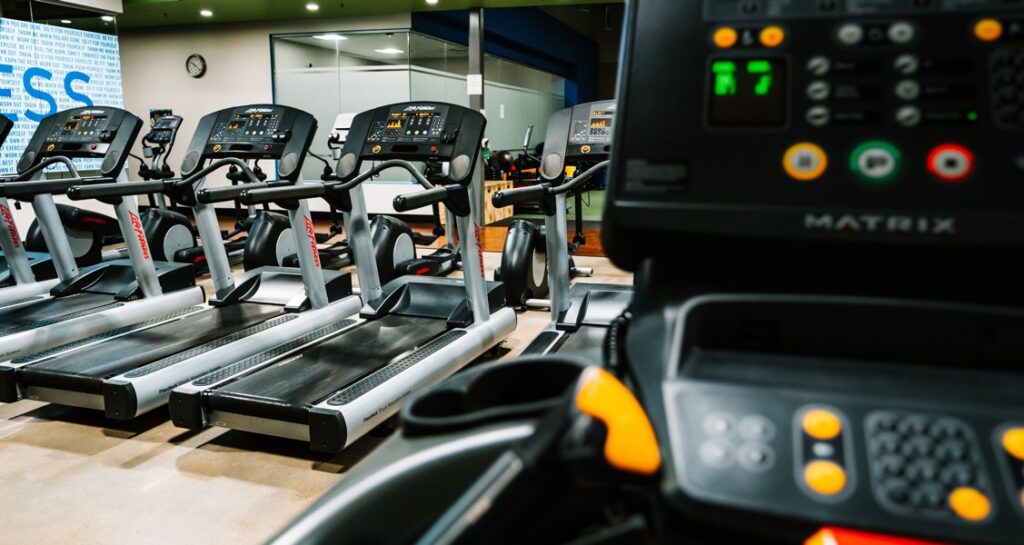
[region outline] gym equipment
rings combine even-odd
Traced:
[[[321,270],[312,250],[315,243],[304,227],[293,230],[300,253],[300,269],[266,267],[246,272],[240,279],[233,278],[212,203],[237,199],[239,187],[203,189],[206,176],[229,165],[236,165],[253,181],[257,176],[243,162],[257,158],[277,160],[283,180],[258,183],[262,186],[298,184],[304,155],[317,126],[312,115],[289,107],[273,105],[249,105],[222,110],[202,117],[181,165],[184,179],[122,184],[104,184],[75,187],[68,194],[73,199],[99,198],[119,200],[131,194],[169,193],[174,201],[192,205],[216,293],[208,305],[194,305],[162,319],[18,359],[6,364],[8,384],[0,383],[0,401],[14,401],[21,395],[63,404],[102,410],[109,419],[130,419],[166,404],[171,388],[228,364],[321,330],[357,313],[362,303],[351,294],[351,276],[347,273]],[[307,206],[294,206],[288,212],[292,226],[311,226]]]
[[[491,201],[497,207],[530,201],[540,202],[545,216],[545,236],[520,225],[513,224],[506,238],[501,276],[517,292],[516,306],[525,305],[527,294],[541,295],[536,290],[550,288],[551,323],[524,349],[523,355],[536,355],[558,351],[570,352],[593,362],[602,361],[603,342],[610,324],[625,311],[632,297],[632,289],[628,286],[577,283],[570,287],[571,264],[566,228],[566,194],[573,192],[607,167],[612,144],[611,130],[615,119],[616,103],[607,101],[583,104],[552,114],[549,118],[546,142],[540,171],[542,182],[532,186],[496,192]],[[566,166],[575,166],[577,172],[584,171],[568,182],[565,177]],[[546,245],[544,255],[536,246],[543,240]],[[536,281],[538,275],[547,275],[543,282]]]
[[[465,264],[465,281],[433,277],[403,276],[381,287],[371,241],[352,228],[368,222],[360,184],[387,168],[403,168],[428,191],[396,197],[395,210],[406,211],[441,202],[455,213],[460,233],[471,233],[480,227],[471,223],[470,184],[479,183],[474,168],[486,120],[480,113],[456,105],[428,102],[411,102],[381,107],[356,115],[336,169],[338,181],[298,187],[248,190],[241,199],[249,205],[272,201],[283,205],[322,195],[346,214],[365,307],[358,318],[341,323],[339,329],[298,339],[173,389],[169,406],[174,425],[194,429],[214,425],[307,441],[312,450],[330,452],[341,450],[394,414],[409,394],[443,379],[504,340],[516,326],[515,312],[504,307],[500,284],[485,282],[477,237],[464,236],[460,242]],[[448,162],[445,185],[434,185],[408,161]],[[360,167],[371,160],[378,163],[360,174]]]
[[[603,244],[617,264],[638,273],[631,317],[610,329],[607,368],[580,369],[553,357],[496,366],[447,383],[407,404],[402,417],[418,431],[394,438],[363,463],[274,543],[360,542],[361,529],[376,525],[375,543],[601,543],[1014,544],[1024,535],[1024,441],[1021,362],[1024,319],[1018,252],[1024,240],[1024,187],[1010,182],[1020,178],[1017,90],[1021,6],[1000,2],[941,3],[774,2],[636,2],[628,4],[616,140]],[[382,506],[402,505],[380,525]],[[430,489],[421,502],[407,491]]]
[[[118,220],[130,259],[109,261],[80,272],[73,258],[73,252],[61,226],[53,195],[65,193],[75,185],[120,179],[118,186],[128,185],[123,170],[130,146],[139,132],[141,121],[129,112],[111,107],[83,107],[59,112],[42,120],[18,163],[18,177],[0,185],[0,206],[7,206],[7,197],[31,202],[58,275],[56,279],[34,281],[23,244],[17,244],[17,231],[12,222],[0,235],[0,245],[18,284],[0,291],[0,361],[75,341],[152,318],[201,301],[205,298],[202,289],[195,286],[191,265],[155,262],[145,237],[135,200],[124,200],[115,206]],[[100,178],[81,178],[75,166],[73,158],[100,158]],[[71,178],[40,180],[45,168],[58,164],[66,167]]]

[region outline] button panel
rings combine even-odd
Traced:
[[[771,443],[775,438],[776,426],[768,417],[758,414],[735,415],[731,413],[715,411],[705,415],[701,421],[702,439],[698,448],[700,461],[709,468],[720,470],[730,468],[744,470],[751,473],[765,473],[776,465],[776,453]]]
[[[794,428],[797,432],[797,448],[798,486],[817,501],[835,501],[840,500],[852,492],[854,466],[849,427],[844,416],[836,408],[812,405],[800,409],[795,416]]]
[[[1020,516],[1024,517],[1024,423],[1014,423],[997,427],[993,436],[993,444],[1004,471],[1010,500]]]

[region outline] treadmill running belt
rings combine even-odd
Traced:
[[[71,352],[21,369],[18,380],[26,384],[100,394],[103,379],[124,372],[230,334],[283,314],[285,310],[281,306],[244,303],[223,307],[212,307],[198,313],[151,328],[130,333],[93,346]]]
[[[307,409],[330,395],[388,363],[402,354],[425,344],[446,330],[446,320],[389,315],[377,320],[369,321],[345,333],[314,346],[297,357],[285,359],[278,363],[208,392],[207,405],[212,410],[300,423],[307,423]]]
[[[28,306],[7,310],[0,310],[0,336],[10,334],[42,321],[52,319],[64,315],[83,311],[114,302],[114,298],[108,294],[81,293],[65,297],[48,299]]]
[[[608,327],[592,326],[581,326],[576,332],[570,333],[554,351],[558,353],[568,355],[578,356],[591,363],[596,364],[602,363],[604,355],[603,353],[604,341],[609,329]]]

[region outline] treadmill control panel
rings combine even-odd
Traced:
[[[60,156],[72,158],[101,158],[100,172],[105,176],[117,176],[128,157],[129,150],[142,126],[141,120],[125,110],[111,107],[83,107],[59,112],[43,119],[33,135],[18,164],[18,172],[23,172],[47,157]]]
[[[222,110],[209,114],[201,119],[182,165],[182,173],[186,176],[198,170],[205,159],[217,159],[231,157],[245,159],[270,159],[279,161],[278,170],[284,178],[297,175],[316,130],[317,123],[314,117],[306,112],[282,105],[249,105]]]
[[[377,160],[400,159],[412,161],[450,162],[449,179],[467,183],[480,150],[486,120],[481,113],[453,104],[430,102],[411,102],[385,106],[358,114],[353,120],[337,169],[338,174],[344,177],[352,174],[361,160]]]
[[[147,141],[158,144],[167,144],[173,142],[177,131],[180,127],[183,121],[182,116],[166,115],[157,119],[146,136]]]
[[[1024,245],[1024,185],[1012,181],[1024,178],[1024,94],[1024,3],[992,0],[796,2],[785,0],[706,0],[695,2],[669,2],[639,8],[642,32],[631,39],[623,107],[628,112],[617,129],[625,161],[617,163],[609,215],[632,229],[732,238],[876,243],[906,245]],[[665,133],[672,134],[672,145],[664,144]]]
[[[608,159],[611,154],[617,108],[616,101],[600,101],[578,105],[555,113],[549,116],[540,169],[541,176],[548,182],[560,182],[565,176],[565,167],[592,164]]]

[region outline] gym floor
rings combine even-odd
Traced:
[[[0,405],[0,512],[15,513],[0,529],[0,545],[98,544],[201,543],[261,544],[340,479],[383,440],[369,435],[337,455],[311,453],[305,443],[217,428],[194,432],[175,428],[161,409],[124,425],[105,420],[99,412],[28,401]],[[506,342],[504,358],[516,356],[545,325],[549,315],[544,310],[519,313],[517,329]],[[576,257],[578,266],[593,267],[596,275],[579,282],[631,284],[631,275],[615,268],[605,257]],[[500,253],[484,252],[487,278],[500,263]],[[487,238],[500,240],[505,229],[487,228]]]

